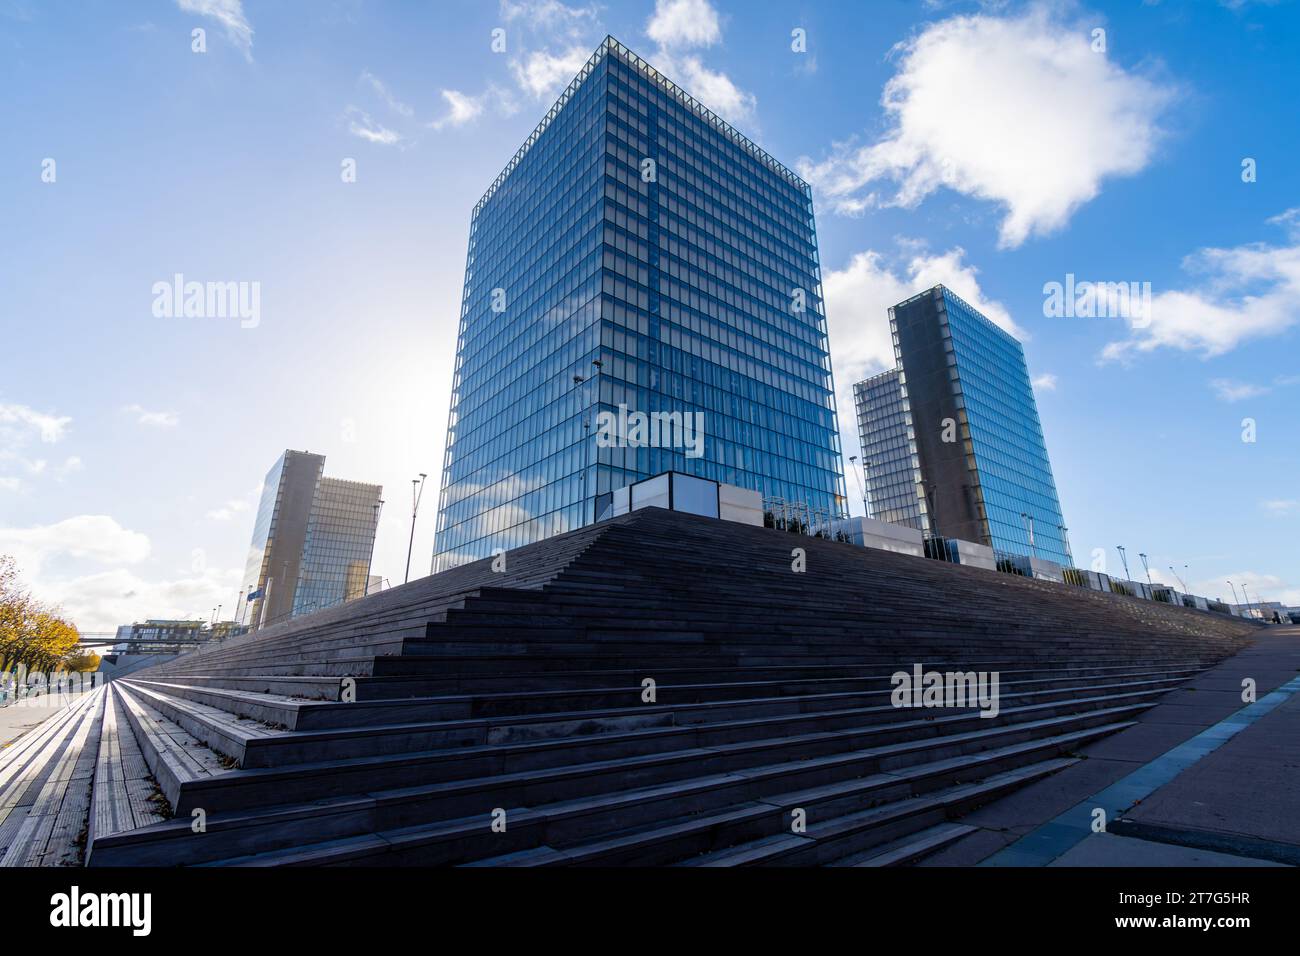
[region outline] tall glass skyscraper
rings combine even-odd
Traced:
[[[243,593],[249,600],[238,616],[242,622],[255,628],[365,595],[382,497],[381,486],[323,477],[323,455],[286,450],[267,473],[246,564]]]
[[[889,314],[898,368],[854,387],[868,476],[881,475],[884,482],[880,518],[990,546],[999,551],[1072,564],[1062,515],[1022,346],[1016,339],[941,284],[889,309]],[[897,518],[911,518],[913,505],[923,524]],[[909,497],[903,489],[909,477],[915,492]],[[876,501],[876,479],[871,477],[872,499]],[[900,411],[906,415],[905,427],[896,422]]]
[[[476,206],[471,226],[435,547],[435,571],[576,528],[592,520],[596,496],[670,469],[729,483],[838,514],[844,510],[844,488],[811,193],[804,181],[615,40],[607,38]],[[704,439],[700,447],[595,440],[601,413],[703,415]]]
[[[901,371],[895,367],[854,385],[854,392],[862,456],[862,476],[872,517],[925,532],[931,531],[925,496],[921,490],[919,460],[910,408],[904,396]]]

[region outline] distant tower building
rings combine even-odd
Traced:
[[[1056,489],[1021,343],[941,284],[889,309],[898,368],[854,386],[874,516],[947,536],[987,545],[998,551],[1072,564]],[[911,496],[903,489],[910,479],[914,490]]]
[[[243,593],[251,595],[239,618],[246,624],[255,628],[365,595],[383,489],[379,486],[323,477],[324,456],[287,449],[267,474],[246,565]]]
[[[911,414],[903,389],[901,371],[892,369],[854,385],[854,391],[862,456],[862,478],[866,487],[871,517],[928,533],[931,529],[920,478],[920,466]]]
[[[801,178],[621,44],[607,37],[476,206],[472,216],[435,546],[438,571],[588,524],[609,492],[669,470],[738,486],[836,517],[845,510],[844,485],[811,190]],[[598,440],[600,416],[622,412],[702,422],[698,444]]]

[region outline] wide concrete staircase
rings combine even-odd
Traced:
[[[652,509],[511,551],[501,572],[486,560],[174,659],[96,690],[0,755],[0,864],[179,865],[889,865],[910,862],[963,835],[964,812],[1076,761],[1079,747],[1128,726],[1163,695],[1250,641],[1254,626],[1219,615]],[[975,708],[911,709],[892,705],[890,675],[918,664],[927,670],[999,672],[999,710],[990,718]],[[794,548],[805,550],[806,571],[793,571]]]

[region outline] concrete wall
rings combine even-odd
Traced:
[[[669,508],[754,526],[762,526],[764,522],[762,497],[759,492],[678,473],[663,473],[652,478],[613,491],[611,501],[606,511],[598,516],[598,520],[620,516],[644,507],[656,507]]]
[[[720,519],[761,527],[764,522],[761,492],[745,489],[722,483],[719,487]]]
[[[859,546],[916,556],[924,556],[923,536],[920,531],[904,526],[867,517],[856,516],[834,523],[834,530],[845,534],[851,542]]]
[[[997,571],[997,559],[993,548],[972,542],[953,538],[948,540],[949,549],[957,558],[957,562],[964,565]]]
[[[179,655],[173,654],[120,654],[114,656],[113,660],[106,656],[101,658],[101,662],[97,672],[103,675],[103,679],[108,681],[152,665],[175,659]]]
[[[1063,566],[1056,562],[1029,556],[1022,556],[1015,562],[1026,576],[1039,580],[1044,580],[1064,583]]]

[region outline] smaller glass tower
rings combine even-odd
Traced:
[[[365,595],[382,497],[382,486],[323,477],[325,456],[286,449],[266,475],[247,560],[243,588],[247,601],[239,620],[254,629]]]
[[[854,386],[864,454],[883,486],[878,493],[872,480],[872,500],[879,494],[881,507],[872,506],[875,516],[906,525],[919,512],[922,530],[990,546],[997,551],[1072,565],[1061,509],[1022,346],[1015,338],[941,284],[889,309],[898,368]],[[910,481],[916,490],[910,498],[904,487]]]

